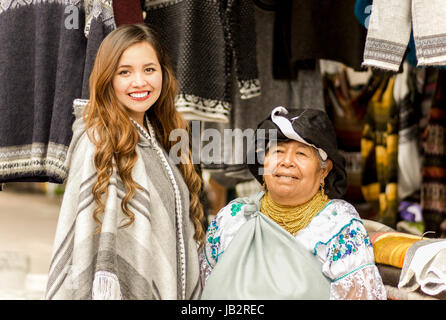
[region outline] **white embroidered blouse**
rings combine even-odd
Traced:
[[[375,264],[373,249],[369,236],[355,208],[344,200],[336,199],[330,201],[312,220],[308,226],[300,231],[295,235],[296,240],[316,256],[322,263],[322,273],[331,280],[330,299],[337,300],[346,299],[385,300],[387,296],[381,277]],[[219,211],[216,217],[210,224],[206,233],[206,243],[200,254],[201,275],[203,286],[221,256],[239,229],[247,220],[244,211],[244,203],[237,202],[237,198]]]

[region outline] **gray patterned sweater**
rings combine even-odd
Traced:
[[[64,165],[67,149],[72,136],[71,126],[74,120],[72,113],[72,103],[75,98],[83,97],[87,98],[89,94],[88,81],[98,47],[105,35],[115,28],[112,6],[112,0],[0,0],[0,178],[0,182],[25,181],[46,181],[61,183],[66,176],[68,170]]]
[[[256,38],[254,13],[252,1],[240,0],[145,0],[146,23],[154,27],[159,33],[167,49],[174,69],[180,84],[180,92],[176,100],[177,110],[183,113],[186,120],[197,120],[228,123],[233,100],[233,91],[239,91],[241,99],[248,99],[260,95],[260,82],[258,78],[256,55]],[[234,89],[233,82],[237,83]]]

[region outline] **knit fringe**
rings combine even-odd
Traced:
[[[365,68],[369,67],[376,70],[381,70],[389,72],[398,72],[400,68],[400,64],[398,64],[390,63],[378,60],[369,59],[365,59],[361,66]]]
[[[425,66],[442,66],[446,65],[446,55],[444,54],[442,55],[440,55],[432,57],[420,57],[418,60],[418,67]]]
[[[93,283],[92,292],[92,300],[121,300],[122,298],[119,281],[116,275],[112,273],[105,271],[97,271],[95,274]]]

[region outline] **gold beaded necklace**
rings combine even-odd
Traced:
[[[261,199],[261,211],[294,236],[299,230],[303,229],[308,225],[315,215],[321,211],[329,201],[327,195],[319,190],[314,197],[305,203],[300,205],[294,206],[281,205],[273,201],[268,191]]]

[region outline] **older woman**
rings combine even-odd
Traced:
[[[257,128],[266,130],[265,140],[256,138],[256,163],[250,165],[251,172],[263,186],[263,190],[247,198],[238,198],[231,202],[219,212],[207,230],[206,243],[201,254],[201,273],[204,286],[202,299],[386,299],[386,292],[375,263],[372,245],[359,215],[353,206],[340,198],[345,191],[347,183],[343,157],[338,153],[335,133],[327,115],[322,111],[310,109],[288,110],[278,106]]]

